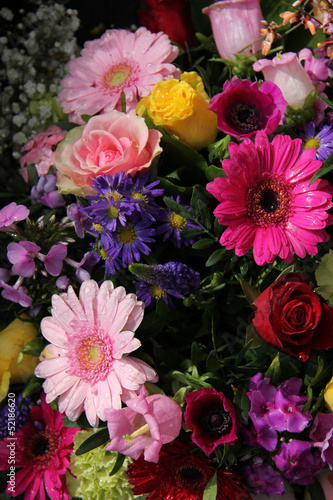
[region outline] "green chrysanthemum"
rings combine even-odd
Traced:
[[[333,251],[329,249],[329,253],[325,254],[322,258],[315,273],[316,279],[318,286],[318,291],[321,296],[328,301],[328,303],[332,308],[333,304]]]
[[[79,497],[83,500],[104,500],[109,497],[115,500],[131,500],[135,497],[132,492],[132,488],[127,479],[126,472],[130,459],[126,458],[122,466],[118,472],[111,476],[109,475],[112,470],[117,458],[117,453],[113,452],[105,451],[105,446],[103,445],[77,457],[74,452],[71,456],[71,462],[70,469],[76,478],[67,473],[67,486],[71,496]],[[75,436],[74,441],[74,451],[89,437],[99,429],[97,429],[79,431]]]

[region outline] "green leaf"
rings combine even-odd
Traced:
[[[333,109],[333,101],[332,101],[329,99],[320,94],[318,94],[318,98],[320,98],[329,108]]]
[[[208,208],[206,203],[205,203],[200,199],[198,199],[198,208],[201,220],[202,220],[204,226],[209,230],[210,230],[211,226],[211,214],[209,209]]]
[[[279,352],[272,361],[269,367],[265,373],[265,377],[269,377],[270,378],[273,385],[277,383],[279,379],[281,374],[281,370],[279,356]]]
[[[314,480],[316,481],[312,484],[308,486],[308,490],[310,495],[311,500],[328,500],[325,495],[321,486],[321,485],[317,479]]]
[[[62,130],[69,131],[74,128],[78,126],[77,124],[66,121],[58,121],[56,124],[58,127],[62,129]]]
[[[174,212],[179,215],[187,219],[193,219],[193,217],[191,213],[181,204],[172,199],[167,197],[163,197],[163,200],[166,205]]]
[[[225,248],[221,248],[223,249],[219,249],[213,252],[206,262],[205,266],[208,267],[212,266],[218,262],[224,257],[226,250]]]
[[[121,105],[121,111],[124,113],[126,113],[126,97],[124,92],[122,91],[120,95]]]
[[[91,436],[82,443],[76,451],[75,454],[78,456],[86,453],[106,443],[109,439],[109,433],[107,428],[104,428],[99,431]]]
[[[315,172],[311,179],[309,184],[311,185],[313,182],[322,177],[333,170],[333,155],[330,155],[323,163],[321,167]]]
[[[248,421],[248,417],[249,417],[248,413],[250,409],[250,401],[245,391],[236,390],[233,401],[234,405],[239,409],[240,416],[243,422],[247,423]]]
[[[42,384],[42,381],[38,378],[35,376],[33,376],[30,380],[28,384],[25,388],[23,394],[23,398],[25,398],[35,393],[40,392]]]
[[[22,348],[21,352],[32,356],[39,356],[44,347],[44,340],[42,337],[38,337],[34,339],[25,344]]]
[[[207,238],[202,238],[194,243],[192,246],[192,248],[196,250],[200,249],[204,249],[209,247],[213,245],[215,242],[214,240]]]
[[[216,500],[217,496],[217,470],[214,475],[209,481],[206,486],[203,495],[203,500]]]
[[[38,182],[39,178],[35,165],[31,164],[30,163],[27,167],[28,176],[28,180],[31,187],[35,186]]]
[[[220,177],[226,177],[226,175],[223,169],[214,165],[210,165],[206,170],[206,176],[209,181],[213,181],[215,178]]]
[[[121,468],[123,464],[126,457],[126,456],[118,452],[117,458],[112,470],[109,475],[110,476],[112,476],[118,472]]]
[[[198,343],[194,341],[191,346],[191,360],[193,364],[193,365],[197,365],[201,360],[203,355],[200,347]]]
[[[260,294],[260,291],[259,291],[252,286],[247,282],[241,278],[240,283],[246,298],[249,304],[253,304]]]
[[[211,372],[216,372],[220,367],[220,363],[217,357],[217,355],[215,351],[213,349],[209,354],[206,361],[206,369]]]

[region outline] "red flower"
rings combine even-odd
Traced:
[[[307,361],[311,349],[327,349],[333,346],[333,309],[322,302],[309,286],[307,278],[300,273],[289,273],[284,275],[264,291],[256,300],[252,306],[255,312],[253,323],[259,335],[267,342],[293,356],[297,357],[302,361]]]
[[[205,487],[217,469],[217,475],[218,490],[216,500],[251,500],[250,496],[238,475],[229,470],[217,468],[215,462],[190,452],[195,448],[192,444],[186,445],[176,440],[172,445],[164,445],[161,450],[159,462],[155,464],[144,460],[143,455],[128,466],[127,474],[130,484],[134,485],[133,494],[137,495],[149,493],[147,500],[202,500]]]
[[[190,4],[184,0],[147,0],[145,1],[147,8],[144,10],[138,9],[137,12],[141,25],[145,27],[154,33],[161,31],[167,34],[172,41],[185,48],[185,41],[190,47],[196,44],[195,30],[190,19]]]
[[[186,396],[187,407],[184,415],[185,423],[193,433],[191,439],[209,456],[218,445],[226,443],[234,444],[234,440],[237,439],[236,432],[236,416],[234,408],[231,402],[225,397],[223,393],[217,392],[214,388],[208,389],[204,388],[200,391],[189,392]]]

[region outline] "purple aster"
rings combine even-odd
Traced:
[[[105,269],[107,275],[113,274],[135,261],[139,262],[141,258],[141,254],[148,255],[152,249],[145,243],[154,243],[155,228],[148,227],[153,223],[140,220],[136,222],[128,222],[125,226],[121,226],[114,232],[109,240],[107,247],[100,246],[101,257],[105,259]]]
[[[162,224],[156,228],[156,235],[163,234],[163,241],[165,241],[172,236],[174,247],[180,248],[182,243],[188,246],[192,245],[194,241],[192,238],[187,240],[183,238],[183,232],[192,229],[201,229],[199,225],[193,221],[182,216],[183,215],[178,214],[167,207],[167,208],[160,213],[159,220]],[[182,204],[183,207],[190,212],[190,208],[188,205]],[[181,203],[180,196],[177,196],[175,201],[180,204]],[[174,199],[171,195],[170,199]]]
[[[200,274],[196,271],[190,268],[185,264],[177,262],[169,262],[165,264],[160,264],[155,266],[142,264],[135,267],[129,267],[132,272],[141,279],[135,283],[138,292],[138,296],[144,301],[146,306],[150,305],[151,303],[155,304],[157,300],[161,298],[169,305],[173,306],[173,302],[169,299],[168,295],[184,299],[184,295],[197,292],[199,288]]]
[[[320,452],[312,447],[312,445],[308,442],[293,439],[287,443],[282,443],[278,454],[274,456],[276,467],[284,473],[286,478],[293,484],[308,485],[313,483],[316,475],[322,470],[324,464],[320,456]]]
[[[155,198],[163,196],[165,190],[160,188],[156,189],[156,186],[161,182],[157,180],[147,185],[150,177],[150,173],[149,171],[141,175],[139,171],[132,177],[129,176],[124,183],[123,187],[120,187],[120,192],[129,194],[133,200],[141,202],[136,205],[136,209],[140,214],[141,218],[145,221],[147,220],[154,221],[159,218],[159,214],[161,213],[161,207],[155,202]]]
[[[28,421],[30,417],[30,411],[33,405],[33,403],[29,397],[23,398],[21,392],[15,399],[15,432],[22,428]],[[9,430],[8,421],[8,405],[1,410],[0,415],[0,440],[5,439],[8,435]]]
[[[319,160],[324,161],[333,151],[333,127],[328,125],[323,126],[319,133],[315,135],[315,122],[311,122],[304,127],[304,134],[302,134],[303,145],[303,149],[307,149],[312,148],[316,149],[315,158]]]
[[[252,466],[246,465],[242,467],[242,475],[247,481],[250,487],[252,492],[256,495],[263,494],[268,495],[271,493],[282,495],[284,491],[284,482],[282,476],[268,464],[264,463],[262,458],[256,458],[254,461]]]

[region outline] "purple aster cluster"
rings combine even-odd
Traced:
[[[28,421],[30,417],[30,411],[33,405],[32,401],[29,397],[23,398],[21,393],[15,399],[15,431],[17,431],[23,427]],[[0,412],[0,441],[5,439],[9,435],[8,416],[8,410],[9,408],[7,404]]]
[[[155,242],[155,228],[151,227],[156,220],[159,210],[155,198],[163,195],[163,189],[156,188],[159,181],[149,183],[149,172],[141,176],[139,172],[133,176],[126,176],[124,171],[110,176],[99,176],[94,180],[93,187],[96,191],[96,195],[87,196],[91,203],[87,206],[79,208],[80,212],[86,217],[90,224],[91,232],[95,231],[98,236],[99,251],[105,262],[106,275],[113,274],[135,261],[140,261],[142,254],[147,255],[151,252],[149,244]]]
[[[278,440],[278,432],[287,431],[293,433],[301,433],[312,419],[310,411],[301,411],[308,398],[299,394],[302,386],[302,379],[295,377],[283,382],[277,387],[271,384],[269,378],[265,378],[259,373],[250,379],[249,390],[247,394],[250,400],[250,408],[249,415],[253,425],[247,431],[246,436],[248,441],[264,447],[267,451],[272,451],[276,448]]]
[[[200,274],[185,264],[178,262],[169,262],[165,264],[160,264],[155,266],[151,265],[140,265],[140,269],[135,272],[131,266],[130,270],[141,277],[135,284],[138,298],[144,302],[146,306],[155,305],[158,299],[163,299],[169,306],[173,306],[173,303],[169,296],[180,298],[184,298],[185,295],[197,292],[199,288]]]
[[[159,219],[162,223],[156,230],[156,235],[164,234],[162,240],[165,241],[169,238],[172,238],[173,243],[175,247],[180,248],[182,244],[189,246],[193,245],[194,239],[184,239],[184,232],[191,229],[201,229],[199,225],[193,221],[173,211],[167,207],[162,213]],[[191,213],[189,205],[183,204],[182,205],[187,211]],[[177,203],[181,203],[180,196],[177,196],[176,201]],[[169,197],[173,200],[175,198]]]

